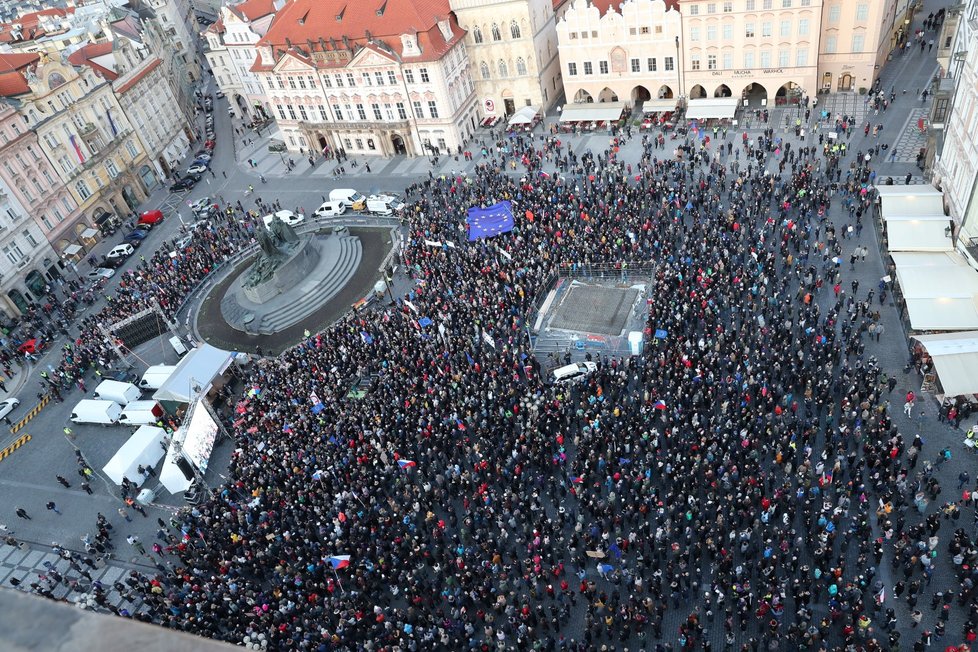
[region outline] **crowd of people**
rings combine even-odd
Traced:
[[[536,170],[541,156],[556,162],[561,174],[507,175],[505,157],[487,161],[474,178],[432,178],[417,186],[403,262],[414,283],[409,294],[369,312],[351,313],[326,331],[256,365],[230,425],[237,442],[224,487],[159,531],[173,562],[133,582],[145,602],[136,617],[197,634],[271,650],[541,649],[546,650],[900,650],[974,641],[978,604],[972,572],[978,552],[958,519],[974,506],[970,491],[935,510],[941,487],[922,437],[908,438],[895,427],[888,398],[897,384],[866,351],[879,317],[873,294],[842,280],[873,198],[868,157],[782,143],[769,134],[708,142],[691,132],[668,159],[657,158],[659,139],[643,138],[644,158],[634,169],[616,159],[614,146],[603,152],[574,152],[555,138],[518,141],[508,155]],[[597,371],[574,385],[551,384],[528,339],[526,320],[546,283],[572,266],[641,265],[655,264],[647,327],[662,332],[639,356],[592,356]],[[465,210],[506,199],[514,204],[515,229],[495,238],[467,242]],[[188,269],[166,270],[181,291],[225,253],[216,239]],[[135,300],[158,276],[149,272],[124,290]],[[945,629],[954,602],[966,613],[957,632]],[[937,566],[957,582],[930,587]],[[925,617],[917,602],[936,605]]]

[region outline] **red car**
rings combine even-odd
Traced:
[[[26,341],[19,346],[18,351],[22,353],[36,354],[44,348],[44,343],[36,338],[31,339]]]
[[[162,212],[159,210],[153,210],[142,213],[138,221],[138,225],[148,225],[152,226],[162,222],[164,217]]]

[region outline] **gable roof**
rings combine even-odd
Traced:
[[[274,0],[247,0],[236,5],[227,5],[229,10],[250,21],[254,21],[270,14],[275,13]]]
[[[153,58],[148,64],[143,66],[138,72],[114,89],[116,93],[123,94],[131,89],[150,73],[162,64],[162,60],[158,58]]]
[[[68,56],[68,62],[76,66],[85,65],[91,68],[108,81],[112,81],[118,78],[118,74],[114,69],[114,61],[112,57],[113,41],[104,41],[106,42],[86,44]]]
[[[36,64],[40,60],[40,56],[36,53],[0,53],[0,96],[9,97],[20,95],[31,91],[23,72],[29,67]]]
[[[0,41],[7,42],[28,41],[44,37],[47,33],[41,25],[41,18],[55,16],[63,17],[74,13],[74,8],[70,7],[66,9],[58,8],[49,8],[34,12],[26,13],[12,21],[8,23],[0,24]],[[19,36],[15,35],[19,27]]]

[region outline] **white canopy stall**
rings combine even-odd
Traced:
[[[626,106],[624,102],[608,102],[606,103],[577,103],[565,104],[562,109],[560,123],[571,122],[612,121],[619,119]]]
[[[960,257],[952,252],[905,252],[892,255],[896,265],[896,275],[906,304],[912,330],[917,331],[945,331],[978,329],[978,272],[963,262]]]
[[[962,332],[918,336],[914,338],[923,345],[932,360],[945,395],[950,396],[972,395],[978,393],[978,331],[966,331]]]
[[[187,353],[164,383],[153,395],[154,400],[181,403],[189,403],[196,394],[207,394],[214,378],[224,373],[231,364],[233,353],[205,344]]]
[[[524,106],[517,110],[510,118],[508,124],[511,126],[516,126],[532,124],[537,118],[539,111],[539,107],[533,106]]]
[[[739,102],[737,98],[727,97],[722,98],[710,98],[690,99],[687,103],[685,118],[689,120],[732,119],[735,115]]]
[[[949,219],[944,216],[918,217],[910,217],[900,216],[884,217],[888,239],[887,249],[892,252],[901,251],[925,251],[944,252],[953,250],[953,243],[949,233],[946,233],[949,225]]]
[[[144,477],[138,473],[138,466],[154,467],[164,455],[163,445],[165,432],[162,428],[145,425],[139,427],[102,469],[105,474],[116,484],[121,486],[123,476],[138,485],[142,484]]]
[[[879,197],[880,210],[884,220],[897,217],[944,216],[943,193],[932,186],[915,185],[911,186],[881,185],[876,187]]]

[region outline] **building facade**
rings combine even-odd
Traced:
[[[231,55],[224,41],[226,31],[221,17],[207,28],[203,35],[203,52],[218,88],[230,98],[241,97],[243,90],[240,79],[231,61]]]
[[[536,106],[545,111],[559,100],[563,85],[557,41],[556,14],[565,0],[450,0],[450,6],[461,28],[466,31],[465,42],[469,60],[469,73],[474,82],[483,116],[509,116],[522,106]]]
[[[710,97],[736,97],[746,99],[752,108],[794,103],[816,91],[818,76],[818,54],[822,0],[678,0],[683,18],[683,61],[684,79],[682,94],[691,99]]]
[[[229,84],[227,88],[222,87],[227,97],[236,104],[238,110],[252,119],[260,121],[271,117],[271,109],[265,89],[258,76],[252,69],[258,57],[257,43],[266,34],[276,13],[285,3],[281,0],[247,0],[243,3],[222,6],[220,22],[223,28],[222,40],[228,56]]]
[[[682,86],[679,49],[682,34],[681,17],[677,10],[662,0],[625,0],[604,5],[605,13],[601,14],[601,7],[586,0],[573,0],[565,9],[557,24],[558,48],[567,102],[590,102],[623,101],[631,104],[651,99],[678,98]]]
[[[818,59],[819,75],[819,90],[825,92],[870,90],[897,39],[893,28],[896,23],[899,5],[906,5],[906,0],[824,0],[821,22],[821,36]],[[902,19],[896,33],[902,36]]]
[[[25,313],[31,303],[44,297],[44,285],[64,274],[58,258],[45,235],[77,212],[77,206],[41,150],[35,133],[25,127],[23,118],[8,104],[0,102],[0,310],[7,318]]]
[[[478,108],[461,29],[444,4],[414,0],[378,10],[374,6],[350,5],[339,1],[295,0],[281,9],[265,36],[258,43],[258,58],[252,67],[267,95],[270,109],[289,150],[303,154],[343,150],[349,153],[372,155],[432,155],[456,152],[477,127]]]

